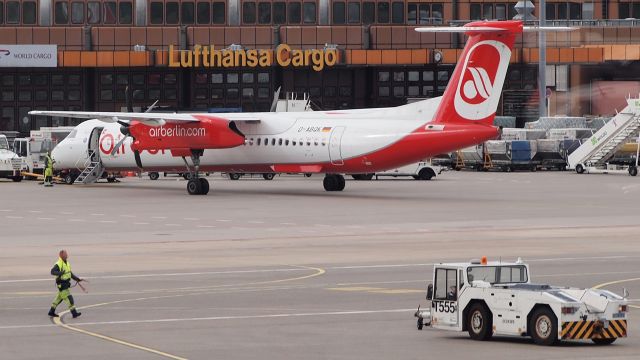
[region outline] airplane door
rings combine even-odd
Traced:
[[[329,154],[332,165],[344,165],[344,163],[341,152],[341,142],[345,129],[343,126],[339,126],[332,129],[329,141]]]
[[[89,138],[88,145],[88,151],[92,161],[98,161],[100,157],[100,138],[103,128],[101,127],[97,127],[92,130]]]

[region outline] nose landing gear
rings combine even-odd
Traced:
[[[345,186],[345,180],[343,176],[338,174],[327,174],[324,179],[323,182],[324,189],[327,191],[340,191],[344,190]]]

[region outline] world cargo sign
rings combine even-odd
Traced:
[[[205,46],[195,45],[192,50],[176,50],[173,45],[169,45],[169,67],[182,67],[186,68],[197,67],[220,67],[224,68],[247,67],[251,68],[260,67],[270,67],[275,64],[282,67],[310,67],[316,71],[320,71],[327,67],[334,66],[338,60],[338,53],[336,49],[322,49],[292,50],[288,44],[281,44],[275,50],[267,49],[252,49],[248,50],[242,49],[235,50],[231,49],[216,50],[213,45]]]

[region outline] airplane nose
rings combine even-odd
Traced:
[[[54,168],[58,168],[62,165],[63,159],[63,153],[62,149],[64,146],[64,142],[60,142],[51,152],[51,156],[54,161]]]

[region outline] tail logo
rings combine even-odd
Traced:
[[[468,120],[482,120],[493,114],[496,110],[511,54],[510,48],[501,42],[493,40],[484,40],[472,46],[466,56],[454,99],[454,104],[457,114]]]

